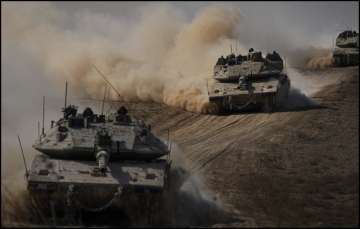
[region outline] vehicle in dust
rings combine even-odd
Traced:
[[[44,198],[48,201],[50,210],[54,208],[65,209],[70,212],[76,209],[91,211],[101,211],[112,205],[127,208],[132,199],[139,199],[144,208],[146,201],[152,201],[160,195],[168,186],[170,163],[170,149],[168,144],[161,140],[151,132],[151,127],[140,120],[136,120],[129,116],[126,108],[122,106],[115,112],[108,115],[96,114],[88,107],[82,113],[78,113],[77,109],[74,105],[66,106],[66,101],[63,111],[63,117],[56,122],[52,121],[50,129],[45,133],[42,127],[42,133],[33,146],[41,154],[37,155],[33,161],[27,179],[28,189],[31,195],[44,203]],[[155,206],[156,202],[150,204]]]
[[[270,53],[264,58],[261,52],[256,52],[251,48],[248,55],[236,55],[232,53],[225,58],[221,56],[214,67],[214,72],[212,82],[208,82],[208,94],[210,102],[217,105],[219,112],[227,112],[249,110],[249,109],[260,108],[265,112],[270,112],[274,111],[281,106],[288,96],[290,85],[290,81],[286,73],[283,72],[284,67],[283,60],[277,52]]]
[[[337,66],[351,66],[358,65],[359,63],[359,35],[356,31],[346,30],[348,31],[341,32],[336,39],[336,46],[334,50],[333,51],[333,55],[334,65]]]

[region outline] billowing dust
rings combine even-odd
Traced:
[[[329,50],[326,51],[328,52],[323,55],[313,57],[307,62],[306,67],[308,69],[324,69],[333,66],[334,60],[332,56],[332,52]]]
[[[330,73],[323,69],[319,71],[319,68],[302,69],[302,70],[289,67],[287,69],[287,73],[291,81],[291,86],[288,98],[283,105],[285,109],[289,110],[308,109],[314,108],[319,106],[319,103],[313,99],[317,92],[321,91],[325,87],[335,83],[341,79],[341,74],[331,73],[332,77],[325,77]]]
[[[114,94],[112,99],[119,99],[127,101],[152,101],[162,103],[195,112],[210,113],[215,110],[208,102],[206,88],[207,80],[212,74],[212,66],[219,55],[228,53],[228,45],[237,43],[242,37],[237,31],[241,17],[239,9],[216,5],[204,8],[191,20],[186,20],[182,13],[169,5],[156,6],[151,10],[143,10],[138,22],[133,26],[126,25],[113,18],[89,13],[79,14],[77,21],[70,30],[64,26],[67,16],[64,12],[57,10],[51,4],[31,5],[6,4],[3,11],[6,25],[4,29],[4,39],[10,39],[27,49],[44,69],[49,78],[62,85],[66,79],[73,85],[77,94],[93,97],[101,98],[101,91],[98,86],[105,83],[92,66],[94,64],[104,73],[120,92],[121,98]],[[331,54],[327,51],[316,49],[302,51],[306,54],[300,62],[308,68],[323,68],[331,65]],[[90,29],[88,25],[93,23],[94,28]],[[246,51],[240,44],[238,49]],[[97,30],[101,29],[102,33]]]
[[[333,60],[332,53],[331,49],[327,48],[320,48],[312,46],[306,47],[308,46],[303,46],[305,47],[301,49],[297,49],[291,50],[290,48],[287,52],[291,55],[289,58],[289,64],[293,67],[311,70],[320,70],[328,68],[333,66]]]
[[[207,112],[206,79],[211,74],[213,63],[216,57],[208,50],[223,49],[228,40],[236,37],[236,27],[240,19],[240,12],[235,9],[217,6],[211,6],[204,9],[189,22],[185,21],[182,14],[169,6],[162,6],[151,11],[144,11],[135,27],[125,27],[120,24],[118,28],[114,28],[108,25],[109,21],[104,21],[102,26],[117,31],[115,35],[109,32],[105,34],[92,33],[90,37],[82,28],[91,21],[96,19],[96,15],[85,14],[86,21],[80,20],[73,30],[64,29],[61,25],[66,16],[49,5],[45,4],[35,7],[31,4],[26,7],[13,4],[7,4],[4,11],[6,23],[5,32],[6,39],[13,39],[30,51],[51,78],[62,85],[66,78],[75,87],[77,92],[92,97],[100,96],[98,88],[103,84],[102,79],[91,65],[96,65],[113,83],[121,94],[121,99],[127,101],[155,101],[178,107],[195,112]]]

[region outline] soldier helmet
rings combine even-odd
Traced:
[[[128,113],[128,110],[123,106],[122,106],[118,109],[117,113],[120,115],[124,115]]]

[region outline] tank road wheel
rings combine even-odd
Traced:
[[[271,113],[271,112],[275,111],[276,107],[276,95],[272,94],[270,95],[265,96],[264,101],[262,108],[263,112],[267,113]]]
[[[222,99],[218,99],[211,102],[216,105],[218,114],[226,114],[224,113],[228,112],[227,101],[227,99],[223,98]]]
[[[54,213],[54,208],[51,207],[54,206],[54,202],[51,197],[52,196],[48,193],[36,193],[32,191],[30,191],[29,196],[31,203],[35,210],[34,217],[38,220],[49,224],[56,225],[56,216]]]
[[[285,95],[285,99],[286,101],[289,97],[289,94],[291,86],[290,82],[288,80],[287,85],[285,89],[286,90]]]
[[[289,84],[288,80],[279,90],[276,94],[276,102],[275,100],[276,108],[277,110],[283,106],[288,99],[289,95],[290,82]]]
[[[227,109],[229,112],[233,112],[233,109],[232,96],[228,96],[227,99]]]
[[[231,96],[227,96],[223,98],[222,101],[221,113],[228,113],[233,111],[232,101],[232,97]]]
[[[334,61],[334,65],[337,67],[340,66],[341,60],[338,56],[334,57],[333,56]]]
[[[336,59],[335,57],[335,64],[337,67],[341,66],[341,57],[337,57]]]
[[[148,224],[151,226],[159,226],[167,223],[162,212],[164,212],[164,199],[162,191],[161,193],[153,193],[149,199],[150,201],[148,212],[149,213],[148,220]]]
[[[222,100],[221,108],[220,109],[220,113],[227,113],[229,109],[228,106],[228,102],[227,97],[224,97]]]
[[[124,209],[126,213],[129,217],[131,224],[131,226],[136,227],[151,227],[155,226],[160,225],[160,223],[163,219],[163,215],[161,214],[163,205],[162,197],[162,193],[132,193],[132,195],[128,196],[126,199],[128,202]]]

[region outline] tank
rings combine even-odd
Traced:
[[[135,209],[131,205],[140,202],[140,208],[145,206],[148,200],[153,208],[158,203],[153,198],[159,198],[168,187],[170,164],[170,150],[168,145],[151,132],[151,127],[140,120],[136,120],[129,116],[126,107],[122,106],[115,112],[107,115],[95,114],[89,106],[79,114],[75,105],[68,105],[63,110],[63,117],[56,121],[51,121],[51,128],[47,131],[42,133],[33,146],[40,154],[36,156],[32,162],[27,181],[28,190],[35,199],[45,205],[53,215],[63,214],[58,209],[66,210],[66,215],[77,215],[80,210],[95,212],[107,209],[110,205],[125,209]]]
[[[220,112],[244,111],[254,109],[260,109],[266,112],[273,112],[281,106],[288,96],[290,85],[290,81],[287,75],[284,71],[283,60],[277,52],[270,53],[264,58],[261,52],[256,52],[251,48],[247,55],[236,55],[232,53],[225,58],[221,56],[214,67],[214,72],[212,82],[208,84],[208,96],[211,103],[216,104]]]
[[[334,65],[339,67],[344,66],[351,66],[358,65],[359,63],[359,34],[355,31],[348,30],[341,33],[340,33],[336,39],[336,46],[334,50],[333,51],[333,55]]]

